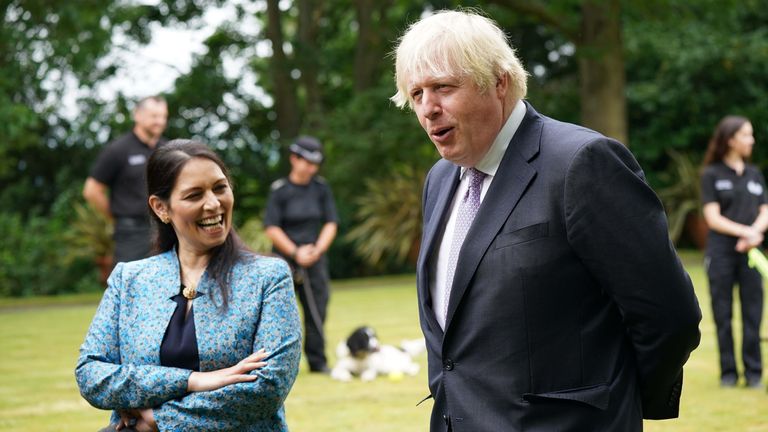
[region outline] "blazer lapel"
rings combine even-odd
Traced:
[[[447,210],[459,183],[460,168],[454,165],[448,170],[447,175],[437,176],[429,181],[444,185],[440,190],[429,220],[424,230],[422,245],[417,264],[419,270],[420,280],[418,284],[422,310],[432,329],[442,331],[435,317],[432,309],[429,285],[430,279],[430,271],[429,264],[431,255],[435,252],[435,248],[439,246],[437,242],[441,237],[447,216]]]
[[[524,193],[529,184],[536,175],[536,170],[528,163],[538,152],[541,137],[542,119],[530,104],[526,103],[527,111],[522,123],[513,137],[503,157],[498,170],[462,246],[458,260],[449,302],[445,328],[447,333],[453,316],[483,256]]]
[[[144,322],[136,328],[143,332],[141,336],[146,338],[147,347],[157,347],[147,352],[151,357],[141,360],[148,364],[160,364],[160,347],[170,319],[176,308],[176,303],[170,298],[179,292],[180,278],[176,253],[172,250],[158,256],[159,260],[157,266],[152,269],[152,273],[147,279],[149,284],[144,291],[146,306],[145,312],[142,316]]]
[[[227,322],[229,314],[219,309],[223,301],[220,291],[214,287],[216,283],[206,270],[202,275],[198,284],[200,296],[195,299],[193,307],[194,315],[196,336],[198,347],[200,371],[206,371],[213,370],[236,363],[241,359],[237,357],[242,354],[236,350],[227,350],[223,352],[217,345],[226,339],[236,337],[237,333],[231,323]],[[230,297],[230,308],[236,308],[231,303]]]
[[[160,292],[159,296],[161,301],[167,300],[175,311],[176,303],[171,298],[180,292],[181,278],[178,257],[174,247],[171,250],[161,255],[163,259],[162,265],[158,270],[155,276],[157,285]]]

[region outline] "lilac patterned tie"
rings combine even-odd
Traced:
[[[447,317],[448,304],[458,259],[459,253],[468,231],[475,217],[480,206],[480,198],[484,179],[486,174],[471,167],[468,171],[471,176],[469,186],[466,193],[459,203],[452,241],[448,259],[448,269],[446,281],[446,287],[444,295],[443,312],[443,316]]]

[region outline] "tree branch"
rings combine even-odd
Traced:
[[[488,4],[494,4],[508,8],[529,16],[533,17],[542,23],[557,30],[574,43],[579,43],[580,39],[579,33],[580,29],[578,25],[569,25],[569,19],[562,15],[554,13],[551,9],[541,3],[529,0],[489,0]]]

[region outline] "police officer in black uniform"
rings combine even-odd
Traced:
[[[748,266],[746,252],[762,243],[764,233],[768,227],[768,200],[765,180],[761,172],[753,165],[747,163],[754,144],[753,127],[747,118],[736,116],[726,116],[718,125],[710,141],[704,161],[701,186],[704,216],[710,229],[708,239],[705,259],[720,354],[721,387],[734,387],[739,379],[735,358],[731,321],[734,283],[738,283],[743,325],[742,352],[746,387],[761,388],[762,366],[759,334],[763,309],[763,292],[761,274]]]
[[[163,97],[151,96],[138,101],[133,112],[134,126],[132,130],[111,142],[101,151],[84,185],[83,196],[90,205],[113,220],[115,245],[113,264],[145,258],[149,254],[151,247],[151,236],[147,202],[146,179],[146,164],[152,152],[166,141],[162,136],[167,124],[168,113],[167,104]]]
[[[302,136],[289,146],[291,170],[288,176],[277,180],[272,184],[264,221],[267,236],[272,240],[275,251],[286,259],[294,269],[294,281],[303,310],[305,331],[305,352],[311,372],[328,373],[323,329],[329,297],[329,273],[325,254],[336,235],[338,219],[331,189],[324,179],[316,175],[323,159],[322,144],[314,137]]]

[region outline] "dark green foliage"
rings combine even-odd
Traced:
[[[104,59],[112,47],[112,34],[118,29],[139,43],[149,41],[150,22],[164,23],[186,21],[198,15],[211,1],[164,1],[155,6],[136,6],[110,0],[58,1],[7,1],[0,1],[0,205],[5,222],[0,230],[0,295],[50,294],[98,288],[99,284],[91,257],[65,258],[69,248],[64,235],[74,214],[73,205],[99,146],[112,137],[125,132],[130,124],[127,103],[121,96],[108,103],[101,102],[93,87],[114,74],[120,66]],[[64,96],[72,97],[72,90],[79,87],[78,99],[64,104]]]
[[[693,212],[701,212],[701,193],[700,188],[699,167],[701,159],[698,155],[694,156],[685,153],[681,153],[673,149],[669,149],[667,153],[670,161],[668,170],[659,175],[661,181],[668,185],[657,192],[666,210],[668,219],[670,237],[673,242],[677,243],[682,233],[688,215]]]
[[[99,287],[90,252],[78,254],[71,239],[76,222],[75,211],[83,181],[101,145],[130,128],[130,101],[119,93],[114,100],[102,101],[93,88],[126,66],[105,60],[117,28],[128,37],[124,50],[149,41],[151,24],[197,26],[206,8],[229,3],[224,0],[163,0],[153,7],[106,0],[64,1],[0,1],[0,203],[6,223],[0,228],[0,295],[67,292]],[[395,0],[328,0],[321,2],[284,2],[281,20],[291,84],[296,95],[298,131],[319,137],[326,144],[327,158],[320,173],[332,184],[341,218],[339,237],[329,253],[333,278],[408,270],[411,266],[388,251],[376,263],[365,262],[360,256],[362,235],[353,243],[346,235],[366,223],[364,208],[389,208],[373,200],[368,188],[384,190],[397,172],[425,173],[439,156],[410,111],[397,109],[388,99],[394,92],[391,51],[398,36],[427,9],[440,9],[457,5],[481,7],[505,29],[531,75],[528,99],[545,115],[576,123],[580,121],[578,54],[573,52],[583,0],[480,0],[467,2]],[[725,114],[742,114],[753,120],[757,142],[753,159],[760,167],[768,165],[768,105],[763,102],[768,82],[768,11],[763,0],[666,0],[622,1],[623,38],[626,63],[630,145],[654,187],[674,192],[678,166],[667,156],[669,148],[699,161],[713,127]],[[293,138],[279,131],[271,58],[257,55],[267,36],[264,31],[244,31],[241,22],[251,18],[266,23],[265,3],[237,5],[239,15],[216,30],[205,43],[207,49],[196,57],[189,72],[179,77],[167,96],[170,112],[169,137],[197,138],[216,148],[233,171],[237,204],[235,220],[255,236],[271,182],[287,173],[285,145]],[[365,66],[366,76],[358,74],[366,57],[359,58],[357,4],[368,5],[375,37],[366,49],[376,61]],[[300,38],[300,6],[313,3],[315,32],[309,40]],[[62,110],[68,77],[76,78],[81,90],[72,112]],[[511,6],[543,6],[551,16],[566,17],[555,23]],[[240,69],[233,74],[225,65],[235,62]]]
[[[768,118],[768,107],[765,103],[765,90],[768,86],[765,66],[768,62],[768,12],[761,1],[707,1],[695,2],[663,2],[668,13],[648,15],[644,9],[629,11],[625,28],[628,82],[628,95],[632,149],[646,169],[652,171],[661,170],[666,162],[665,149],[672,149],[703,154],[712,131],[721,118],[729,114],[740,114],[752,119],[757,143],[753,158],[764,167],[768,150],[761,142],[766,142],[768,134],[764,119]]]
[[[407,167],[397,170],[393,170],[385,176],[376,179],[370,178],[364,182],[364,192],[356,197],[357,210],[355,214],[356,226],[345,235],[348,239],[356,243],[356,249],[370,267],[374,269],[383,269],[389,262],[406,263],[415,268],[422,233],[421,224],[421,198],[425,175],[423,170]]]
[[[114,74],[120,66],[104,59],[112,47],[112,34],[119,30],[140,43],[149,41],[150,22],[166,23],[190,20],[199,14],[212,1],[165,1],[156,6],[128,5],[110,0],[58,1],[6,1],[0,1],[0,186],[0,203],[14,202],[13,209],[25,216],[36,212],[42,216],[47,215],[54,199],[73,182],[82,182],[95,155],[90,149],[125,131],[129,117],[125,100],[120,97],[110,103],[100,101],[93,86]],[[80,92],[79,99],[71,102],[78,113],[66,111],[63,102],[78,85]]]
[[[75,217],[71,203],[76,192],[71,189],[61,194],[54,204],[48,216],[32,215],[25,217],[19,213],[1,212],[0,217],[4,221],[0,228],[0,296],[23,296],[56,294],[99,290],[100,286],[98,271],[94,265],[92,256],[88,254],[73,256],[67,233],[71,232],[69,222]]]

